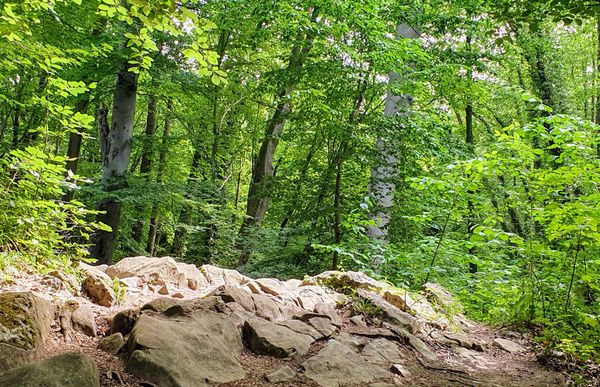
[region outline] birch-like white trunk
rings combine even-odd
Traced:
[[[394,155],[393,145],[385,137],[378,137],[376,144],[377,156],[371,170],[371,182],[369,186],[369,195],[374,207],[371,217],[375,224],[368,227],[367,233],[370,238],[383,241],[387,240],[387,227],[391,219],[390,210],[393,205],[395,188],[394,180],[397,176],[397,161]],[[390,117],[409,112],[412,100],[412,96],[408,94],[399,95],[395,95],[389,90],[386,96],[384,115]],[[406,24],[398,24],[396,32],[398,39],[415,39],[420,35],[410,26]],[[397,72],[391,72],[389,79],[389,85],[401,78]]]

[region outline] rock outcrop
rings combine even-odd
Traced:
[[[56,308],[53,304],[29,292],[9,292],[0,294],[0,373],[8,369],[25,364],[39,357],[43,345],[48,339]]]
[[[192,387],[232,383],[236,385],[314,384],[322,386],[388,386],[400,383],[411,385],[419,378],[418,366],[431,372],[447,369],[455,378],[485,369],[484,356],[489,363],[494,356],[518,356],[527,349],[516,342],[491,336],[487,342],[469,332],[473,324],[460,315],[462,308],[449,292],[436,284],[425,284],[424,294],[415,294],[369,277],[363,273],[330,271],[302,280],[252,279],[235,271],[206,265],[199,268],[168,258],[131,257],[103,270],[83,264],[84,292],[94,304],[70,294],[61,300],[60,327],[71,348],[79,343],[94,343],[85,353],[99,353],[101,385],[141,384],[168,387]],[[99,377],[95,362],[85,355],[71,353],[34,363],[44,351],[55,309],[52,304],[30,293],[0,293],[0,386],[97,386]],[[127,372],[110,368],[110,358],[122,361]],[[113,284],[126,304],[115,306]],[[65,287],[57,284],[55,291],[65,293]],[[516,385],[513,378],[501,386]],[[471,379],[458,379],[469,384]]]
[[[77,353],[66,353],[42,361],[33,363],[17,368],[12,369],[0,375],[0,386],[14,387],[100,387],[99,374],[96,364],[92,358],[88,355]]]
[[[242,343],[237,329],[225,315],[218,313],[211,302],[199,304],[186,308],[173,307],[162,313],[143,313],[137,321],[127,343],[129,359],[127,365],[129,372],[162,387],[179,386],[201,386],[210,384],[231,382],[244,378],[245,372],[236,359],[242,349]]]

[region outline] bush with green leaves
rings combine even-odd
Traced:
[[[21,150],[15,150],[0,160],[0,187],[2,193],[0,197],[0,266],[12,264],[28,264],[38,269],[45,269],[56,267],[68,267],[73,260],[86,259],[88,253],[85,244],[94,230],[105,226],[87,220],[97,212],[85,208],[80,202],[60,200],[68,189],[76,189],[79,178],[65,172],[65,158],[46,154],[38,147],[28,147]]]

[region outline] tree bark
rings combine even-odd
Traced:
[[[375,240],[386,241],[387,237],[387,227],[390,221],[390,210],[393,205],[394,192],[396,187],[393,181],[397,174],[396,159],[394,155],[394,147],[384,137],[380,136],[376,142],[376,147],[377,159],[371,169],[371,182],[369,185],[369,196],[373,202],[374,210],[370,216],[375,224],[368,227],[367,234],[370,238]],[[386,98],[384,112],[384,116],[391,117],[403,112],[407,112],[410,108],[413,97],[407,94],[398,96],[388,91]],[[396,29],[396,33],[397,39],[415,39],[420,35],[411,27],[405,24],[399,24]],[[390,83],[400,78],[398,73],[394,72],[390,76]]]
[[[166,165],[166,159],[169,133],[171,124],[170,119],[170,110],[172,109],[172,105],[170,101],[168,101],[165,115],[165,119],[162,136],[161,145],[159,152],[159,157],[157,175],[156,180],[157,184],[161,184],[163,181],[164,172]],[[157,203],[154,203],[151,212],[146,250],[150,256],[154,256],[155,252],[157,231],[158,229],[158,212],[159,208]]]
[[[121,203],[116,191],[127,187],[126,174],[131,152],[137,89],[137,74],[130,71],[130,64],[125,64],[116,76],[111,124],[109,129],[106,109],[101,109],[98,115],[99,136],[101,149],[103,170],[102,177],[102,188],[109,195],[99,203],[98,210],[103,212],[98,215],[98,221],[102,222],[111,227],[111,231],[98,231],[94,237],[94,244],[91,249],[91,256],[97,259],[99,264],[111,264],[116,242],[121,210]]]
[[[66,168],[71,174],[75,175],[77,171],[80,155],[83,136],[80,132],[70,132],[67,150],[67,155]],[[88,107],[90,100],[88,96],[78,102],[75,107],[75,111],[80,113],[85,111]],[[71,201],[74,196],[74,190],[69,190],[63,197],[63,201]]]
[[[274,170],[273,161],[278,142],[292,107],[290,97],[292,92],[301,78],[301,72],[305,61],[312,47],[316,34],[313,30],[302,34],[301,39],[293,46],[286,71],[284,84],[276,94],[277,106],[265,129],[265,135],[253,169],[248,195],[246,214],[239,231],[236,247],[240,250],[239,265],[243,267],[248,261],[251,254],[251,247],[245,242],[248,237],[249,229],[260,224],[264,218],[270,202],[270,192],[273,184]],[[313,23],[315,22],[317,13],[315,9],[311,10]]]
[[[154,136],[156,129],[157,103],[157,98],[155,94],[150,94],[148,102],[147,115],[143,142],[143,146],[140,167],[140,174],[145,181],[150,181],[150,174],[152,167],[153,146]],[[144,212],[144,206],[141,202],[135,205],[138,217],[132,227],[132,237],[135,242],[142,243],[143,231],[144,222],[142,216]]]

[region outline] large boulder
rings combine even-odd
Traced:
[[[316,276],[305,279],[303,283],[307,285],[319,285],[326,286],[341,292],[345,292],[358,289],[366,289],[378,292],[390,286],[382,282],[375,280],[363,273],[350,271],[345,272],[337,271],[326,271]]]
[[[250,278],[245,276],[234,270],[229,269],[225,269],[210,265],[203,265],[200,269],[209,284],[216,287],[224,285],[240,286],[253,281]]]
[[[21,366],[35,359],[40,355],[44,342],[48,339],[56,308],[49,302],[36,296],[29,292],[9,292],[0,294],[0,373],[10,368]]]
[[[81,262],[80,261],[78,268],[84,273],[83,290],[86,295],[90,298],[90,300],[96,304],[107,307],[111,307],[116,301],[116,297],[112,287],[112,279],[102,271],[94,267]]]
[[[140,256],[124,258],[114,265],[110,266],[106,269],[106,274],[113,278],[121,278],[138,277],[148,283],[160,285],[171,284],[178,285],[180,281],[180,273],[177,264],[173,258],[169,257],[149,257]]]
[[[255,318],[245,322],[243,329],[244,337],[250,349],[255,352],[261,354],[274,356],[282,358],[301,356],[307,353],[310,348],[310,344],[314,341],[313,337],[295,332],[289,328],[260,318]]]
[[[359,289],[357,293],[359,297],[369,302],[377,308],[380,312],[383,320],[407,330],[412,333],[416,333],[420,331],[422,327],[421,323],[417,318],[393,305],[378,294],[367,291],[363,289]]]
[[[18,368],[12,369],[0,375],[0,386],[21,387],[100,387],[98,368],[93,360],[89,355],[78,353],[66,353],[42,361],[29,364]]]
[[[376,380],[392,376],[392,374],[384,369],[365,360],[351,349],[336,340],[330,340],[319,352],[318,354],[304,362],[301,367],[305,370],[305,376],[321,386],[326,387],[335,387],[343,385],[365,385]]]
[[[162,387],[195,387],[236,381],[245,377],[245,372],[236,359],[242,349],[242,343],[237,329],[228,317],[198,303],[172,307],[163,314],[142,314],[136,323],[129,337],[128,344],[129,359],[127,363],[127,370],[137,376]]]

